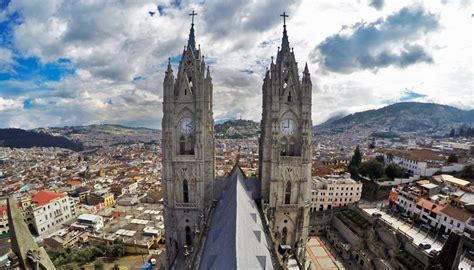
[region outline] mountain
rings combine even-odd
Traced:
[[[410,132],[430,134],[444,134],[449,133],[450,129],[465,124],[469,125],[474,123],[474,110],[467,111],[456,108],[450,106],[430,103],[405,102],[390,105],[379,109],[366,111],[348,115],[340,119],[330,122],[326,122],[316,127],[315,130],[319,128],[330,129],[339,129],[343,128],[346,130],[357,127],[360,128],[378,130],[386,130],[402,132]]]
[[[149,142],[161,140],[161,131],[142,127],[135,128],[118,125],[104,124],[100,125],[78,126],[52,127],[35,129],[34,131],[47,134],[66,137],[70,139],[81,143],[88,149],[105,146],[123,143],[144,142]]]
[[[260,124],[251,120],[245,120],[239,119],[241,120],[229,120],[223,123],[215,124],[214,129],[215,137],[219,139],[240,139],[256,137],[260,130]]]
[[[24,148],[39,147],[57,147],[69,149],[76,151],[80,151],[84,149],[80,142],[75,142],[63,136],[54,136],[50,134],[41,133],[33,131],[21,130],[23,129],[6,128],[8,129],[0,129],[0,147]]]

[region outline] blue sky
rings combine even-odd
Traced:
[[[279,14],[285,10],[290,16],[287,21],[290,44],[294,48],[300,71],[308,62],[313,82],[313,124],[321,123],[332,116],[381,107],[394,102],[405,101],[435,102],[467,109],[474,109],[473,84],[473,24],[468,0],[390,1],[373,0],[345,1],[278,0],[270,1],[126,1],[122,2],[45,0],[41,1],[12,1],[0,0],[0,127],[33,128],[43,126],[84,125],[102,123],[110,123],[157,128],[161,127],[162,105],[162,83],[168,57],[176,70],[190,27],[189,13],[196,9],[196,38],[202,49],[211,68],[214,85],[214,115],[217,120],[240,117],[260,121],[261,107],[261,86],[266,67],[281,41],[282,23]]]

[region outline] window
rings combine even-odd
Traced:
[[[286,245],[287,239],[287,229],[285,226],[282,230],[282,236],[281,241],[282,245]]]
[[[180,137],[179,144],[180,154],[183,154],[181,155],[185,154],[185,152],[186,140],[184,136],[183,135]]]
[[[192,246],[192,241],[191,230],[189,226],[186,226],[185,231],[186,245],[188,246]]]
[[[288,97],[287,101],[290,102],[292,102],[293,101],[292,92],[293,91],[289,91]]]
[[[285,204],[290,204],[291,200],[291,183],[292,182],[288,181],[286,186],[285,195]]]
[[[188,204],[189,200],[188,183],[186,179],[184,179],[183,182],[183,202]]]

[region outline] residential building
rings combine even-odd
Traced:
[[[355,203],[359,201],[361,197],[362,185],[363,184],[350,178],[350,174],[344,174],[342,175],[333,175],[322,177],[317,176],[312,178],[311,205],[310,212],[320,211],[332,209],[336,207],[346,206],[348,204]]]

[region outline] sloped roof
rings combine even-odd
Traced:
[[[472,215],[467,211],[463,209],[458,208],[451,205],[447,205],[441,212],[454,219],[458,220],[462,222],[466,222]]]
[[[36,203],[36,205],[40,206],[48,203],[52,200],[57,199],[55,198],[60,198],[64,197],[64,194],[63,193],[59,193],[43,190],[44,191],[40,191],[32,195],[32,201]]]
[[[269,249],[271,248],[267,242],[262,222],[259,215],[258,208],[253,198],[251,193],[244,181],[244,176],[240,168],[235,167],[230,176],[227,186],[224,190],[221,199],[216,207],[209,229],[200,264],[200,269],[273,269],[272,261]]]

